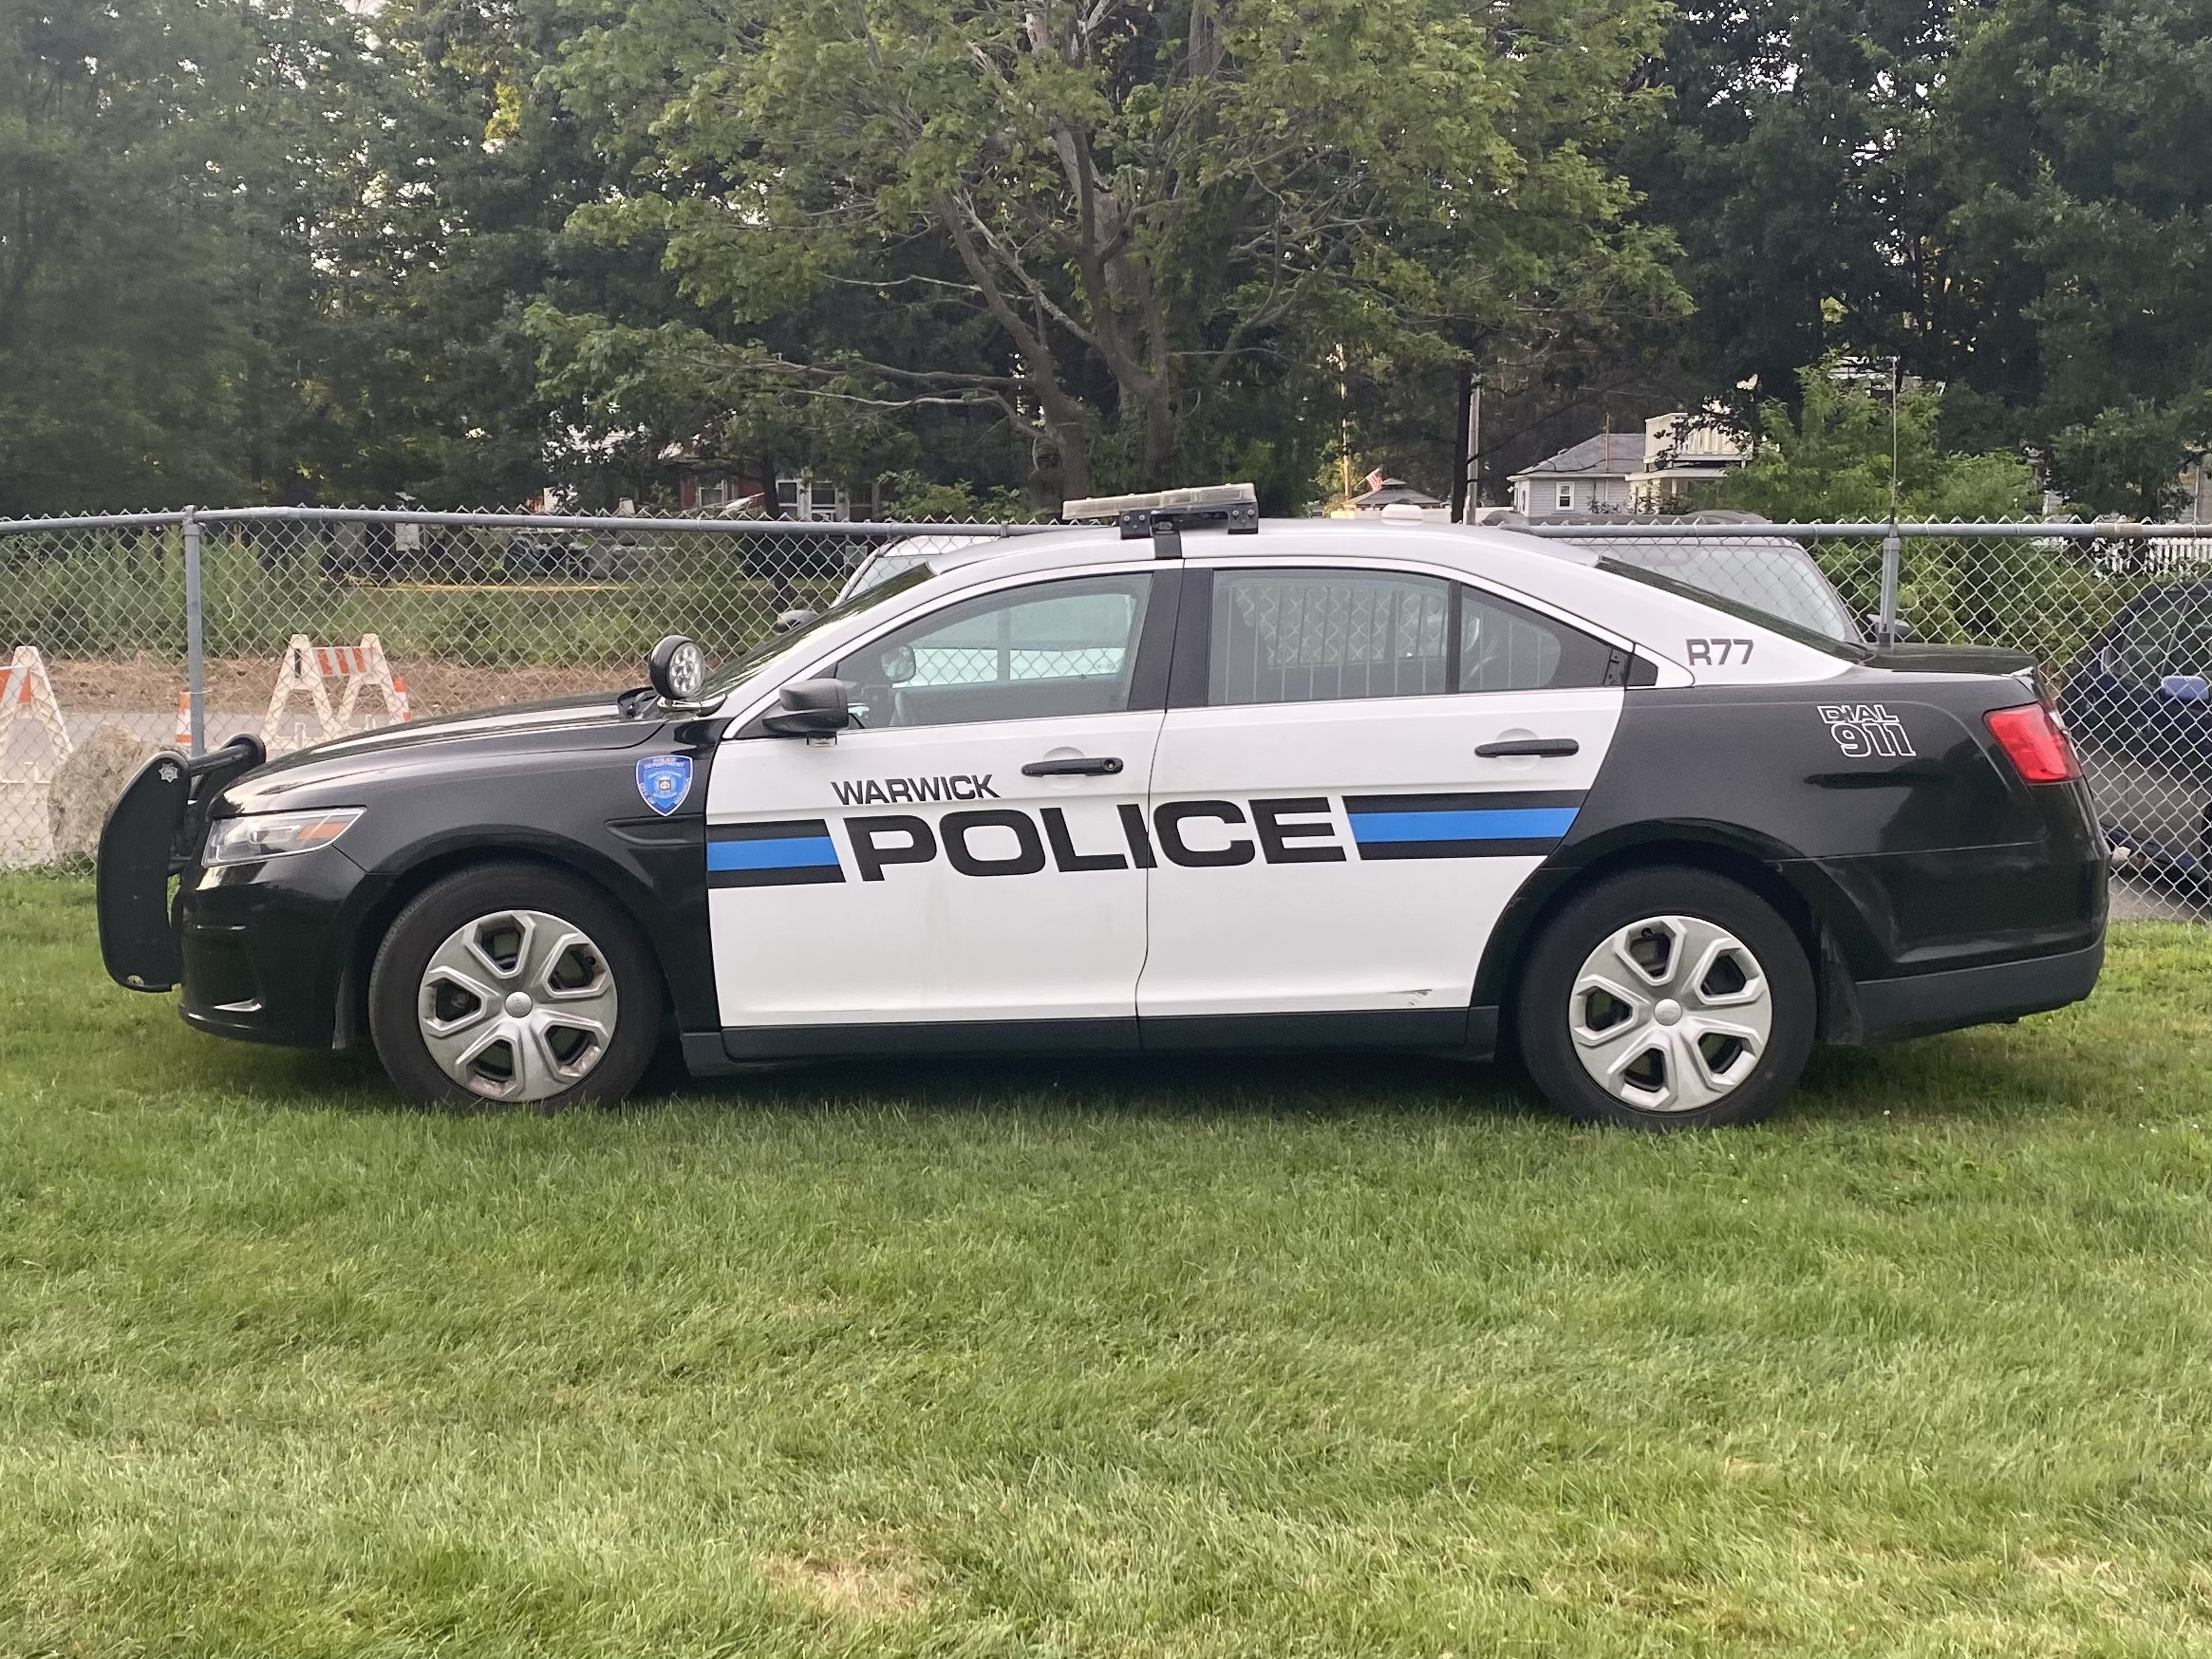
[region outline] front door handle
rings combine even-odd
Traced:
[[[1570,737],[1533,737],[1529,738],[1501,740],[1478,745],[1474,751],[1476,756],[1486,758],[1528,756],[1543,757],[1567,757],[1579,754],[1579,741]]]
[[[1078,756],[1034,761],[1023,765],[1021,769],[1022,775],[1032,777],[1058,776],[1108,776],[1120,774],[1124,769],[1124,762],[1116,756],[1082,757]]]

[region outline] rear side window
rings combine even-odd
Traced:
[[[1223,569],[1214,573],[1208,700],[1217,706],[1603,686],[1622,684],[1626,657],[1585,634],[1501,598],[1462,585],[1420,575],[1345,570]]]
[[[1589,687],[1621,682],[1617,676],[1608,680],[1615,652],[1588,636],[1499,598],[1462,587],[1457,589],[1459,619],[1455,686],[1459,691],[1485,692]]]
[[[1212,605],[1209,700],[1215,706],[1435,695],[1448,689],[1449,583],[1420,576],[1331,570],[1217,571]]]

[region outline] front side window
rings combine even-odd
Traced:
[[[1129,706],[1131,680],[1150,594],[1150,575],[1131,574],[1048,582],[984,596],[936,611],[851,654],[836,664],[834,674],[846,682],[855,723],[866,728],[916,727],[1121,712]]]
[[[1580,631],[1502,598],[1437,578],[1383,572],[1264,569],[1217,571],[1212,603],[1209,702],[1216,706],[1603,686],[1622,683],[1626,655]]]

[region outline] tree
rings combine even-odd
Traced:
[[[1831,357],[1799,374],[1800,406],[1795,415],[1777,399],[1761,404],[1761,437],[1754,457],[1715,491],[1716,505],[1752,510],[1777,521],[1812,522],[1877,521],[1889,517],[1893,440],[1897,483],[1896,512],[1900,517],[1944,520],[1992,520],[2023,517],[2034,511],[2037,494],[2033,474],[2023,457],[2008,453],[1959,454],[1946,450],[1940,440],[1941,394],[1923,389],[1904,392],[1897,401],[1894,440],[1890,399],[1884,393],[1838,378],[1839,361]]]
[[[361,205],[360,158],[375,127],[374,81],[360,25],[337,0],[209,6],[182,0],[117,0],[100,7],[0,3],[0,510],[29,512],[290,495],[299,488],[304,452],[315,446],[312,389],[336,361],[348,318],[333,302],[349,264],[337,226]]]
[[[1968,20],[1956,64],[1938,103],[1957,280],[1973,304],[1942,368],[1961,386],[1957,408],[1991,438],[2030,438],[2050,448],[2058,478],[2075,499],[2096,511],[2161,512],[2186,454],[2212,435],[2206,394],[2212,383],[2212,0],[2111,0],[2093,9],[2042,0],[2001,0]]]
[[[1901,353],[1918,373],[1941,374],[1927,346],[1953,326],[1942,197],[1930,187],[1936,160],[1932,103],[1950,58],[1952,7],[1930,0],[1686,0],[1676,12],[1653,78],[1672,93],[1668,121],[1632,134],[1622,161],[1657,219],[1673,228],[1684,250],[1678,273],[1698,308],[1689,328],[1704,368],[1700,395],[1721,392],[1754,375],[1769,395],[1790,396],[1798,369],[1836,347]]]
[[[1944,422],[1965,449],[2033,446],[2051,459],[2054,482],[2093,511],[2155,512],[2187,452],[2208,437],[2200,396],[2212,384],[2212,342],[2201,323],[2212,307],[2212,0],[1997,0],[1959,8],[1920,0],[1831,0],[1738,7],[1689,0],[1670,31],[1659,78],[1676,93],[1673,121],[1638,138],[1623,156],[1630,176],[1680,237],[1708,392],[1756,373],[1767,389],[1789,388],[1796,367],[1833,348],[1898,354],[1911,372],[1947,382]]]
[[[722,352],[728,381],[879,415],[951,405],[984,411],[1050,453],[1062,492],[1211,476],[1225,455],[1282,454],[1293,477],[1316,454],[1267,426],[1321,390],[1331,350],[1410,365],[1456,356],[1492,337],[1538,345],[1565,320],[1665,302],[1664,236],[1627,221],[1631,193],[1592,156],[1642,104],[1627,84],[1658,34],[1650,1],[1516,0],[1478,14],[1441,0],[1168,1],[949,1],[671,0],[630,9],[582,37],[560,73],[572,107],[602,122],[636,182],[616,201],[581,210],[576,222],[606,241],[654,245],[691,300],[756,334]],[[802,331],[781,347],[763,336],[834,291],[855,303],[865,326],[843,337]],[[702,372],[715,336],[697,328],[669,342]]]

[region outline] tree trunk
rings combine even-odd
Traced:
[[[1177,421],[1169,378],[1163,374],[1152,378],[1146,386],[1142,407],[1146,423],[1143,452],[1144,478],[1149,488],[1163,488],[1170,482],[1178,440]]]
[[[1087,442],[1079,407],[1065,399],[1055,398],[1047,402],[1044,423],[1059,457],[1059,476],[1063,499],[1089,495]],[[1059,414],[1053,413],[1052,403],[1060,404]]]

